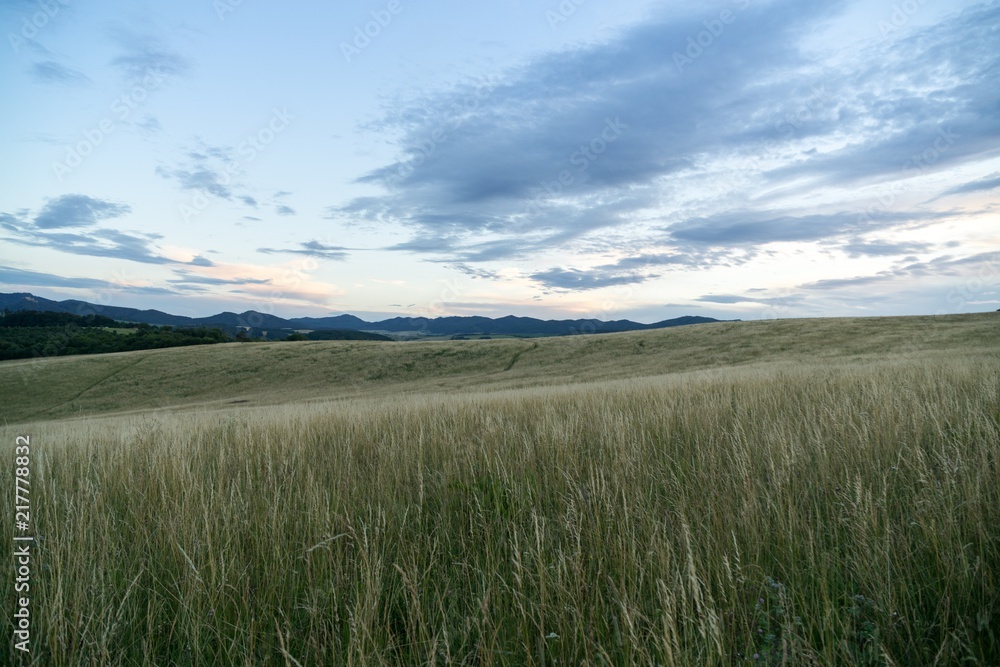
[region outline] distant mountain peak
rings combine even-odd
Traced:
[[[449,316],[430,318],[424,317],[398,316],[371,323],[348,313],[323,317],[284,318],[254,310],[247,310],[241,313],[226,311],[205,317],[196,318],[174,315],[161,311],[99,305],[77,300],[52,301],[29,293],[0,293],[0,309],[21,310],[43,310],[81,314],[90,313],[100,314],[122,321],[142,322],[163,326],[213,326],[300,330],[337,330],[378,331],[443,336],[466,334],[521,336],[539,335],[548,336],[588,333],[606,333],[661,328],[719,321],[712,318],[697,316],[686,316],[665,320],[652,324],[643,324],[624,319],[605,321],[596,319],[548,320],[510,315],[494,318],[482,316]]]

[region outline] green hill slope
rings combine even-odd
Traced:
[[[844,318],[717,323],[650,331],[550,339],[387,343],[355,341],[313,341],[214,346],[0,362],[0,416],[10,423],[139,410],[236,403],[254,405],[410,393],[505,389],[660,375],[747,364],[855,362],[917,356],[1000,356],[1000,315],[991,313],[932,317]]]

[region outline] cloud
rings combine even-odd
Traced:
[[[541,271],[531,274],[530,278],[544,286],[549,288],[584,291],[612,286],[640,283],[657,276],[627,275],[610,275],[603,271],[584,271],[573,269],[554,268],[545,271]]]
[[[191,169],[179,168],[171,170],[162,166],[156,166],[155,172],[163,178],[177,181],[182,189],[202,191],[224,199],[232,199],[234,195],[231,186],[231,174],[224,169],[215,169],[208,167],[198,167]]]
[[[863,241],[858,238],[843,246],[844,252],[853,257],[866,256],[877,256],[908,255],[921,252],[925,252],[932,248],[932,244],[916,242],[895,242],[884,240]]]
[[[163,178],[174,182],[183,190],[191,190],[230,201],[236,201],[253,208],[259,208],[260,199],[253,190],[238,181],[245,173],[234,148],[224,145],[213,145],[197,139],[195,147],[182,150],[180,158],[171,165],[161,163],[154,168],[155,173]]]
[[[555,230],[571,228],[561,215],[581,197],[616,198],[620,187],[648,185],[654,180],[692,167],[698,153],[727,144],[736,117],[714,129],[714,136],[706,136],[702,120],[710,109],[739,104],[739,93],[759,77],[758,61],[790,67],[799,64],[793,36],[803,19],[816,20],[829,12],[829,4],[780,2],[768,9],[751,9],[741,19],[743,26],[718,42],[718,58],[703,63],[701,75],[679,73],[673,65],[672,54],[686,45],[687,37],[704,29],[700,16],[661,20],[632,29],[611,43],[588,46],[537,59],[522,70],[510,72],[501,84],[486,93],[479,107],[457,114],[451,110],[469,97],[463,88],[422,99],[411,107],[386,114],[382,126],[403,131],[402,158],[358,179],[366,183],[388,183],[393,190],[385,197],[353,200],[338,211],[346,216],[383,217],[411,227],[423,234],[437,234],[448,229],[468,233],[487,227],[496,232],[509,232],[521,216],[544,217],[544,224]],[[427,141],[440,129],[448,139],[430,147]],[[597,227],[619,224],[620,218],[608,215]],[[756,92],[743,106],[763,103],[762,96]],[[719,79],[705,87],[705,76]],[[413,172],[400,180],[417,161]]]
[[[160,131],[162,128],[160,121],[155,117],[146,114],[143,119],[135,123],[136,127],[147,134],[151,134]]]
[[[553,268],[533,273],[528,277],[546,288],[583,291],[618,285],[637,284],[662,277],[662,273],[650,273],[650,269],[671,270],[694,269],[721,263],[717,252],[708,249],[682,253],[642,253],[624,257],[612,263],[599,265],[585,271],[569,268]],[[745,262],[745,256],[736,255],[733,259],[733,263]]]
[[[450,267],[474,278],[479,279],[484,279],[495,280],[500,278],[500,274],[494,271],[479,268],[471,267],[463,263],[458,263],[456,264],[450,265]]]
[[[115,29],[112,36],[123,50],[122,54],[112,59],[110,64],[118,70],[130,85],[139,85],[150,75],[161,77],[187,75],[191,69],[189,61],[180,54],[166,46],[155,36],[137,33],[122,29]]]
[[[306,255],[323,259],[338,261],[346,260],[349,255],[347,252],[348,248],[327,245],[314,240],[300,243],[298,248],[283,249],[267,248],[258,248],[258,252],[269,254],[277,254],[282,253]]]
[[[86,233],[74,234],[39,234],[27,235],[13,241],[25,245],[48,248],[72,254],[111,258],[148,264],[168,264],[176,262],[157,253],[154,248],[155,243],[162,237],[158,234],[140,233],[128,233],[110,229],[95,229]]]
[[[795,215],[784,211],[765,211],[745,210],[718,214],[704,218],[688,219],[665,228],[670,238],[677,242],[690,242],[715,246],[756,245],[778,242],[801,242],[816,241],[848,234],[888,228],[901,224],[937,220],[948,217],[949,213],[925,211],[876,211],[861,213],[843,211],[830,214]]]
[[[360,183],[383,186],[386,194],[362,196],[330,208],[327,215],[343,223],[406,229],[412,236],[392,249],[433,255],[440,261],[470,263],[529,256],[553,250],[578,252],[599,235],[646,224],[668,234],[660,239],[668,256],[690,254],[691,246],[729,248],[731,252],[697,256],[697,262],[728,262],[733,254],[771,242],[841,240],[935,218],[927,211],[884,212],[859,222],[856,184],[905,179],[1000,153],[1000,115],[994,113],[1000,84],[1000,51],[990,48],[992,27],[1000,23],[1000,5],[989,3],[969,7],[931,26],[910,26],[831,60],[802,46],[843,10],[847,3],[779,0],[732,10],[736,19],[691,63],[676,60],[719,10],[703,8],[658,15],[609,39],[541,56],[480,86],[474,82],[407,100],[396,101],[367,129],[398,136],[398,157],[361,176]],[[800,199],[823,195],[823,210],[803,208]],[[569,275],[551,275],[558,284],[588,284]]]
[[[296,210],[291,207],[286,205],[278,205],[275,209],[276,214],[284,216],[292,216],[296,214]]]
[[[983,278],[988,274],[996,281],[1000,278],[1000,252],[984,252],[962,257],[956,257],[949,255],[943,255],[927,261],[919,261],[906,264],[895,271],[898,275],[921,276],[945,276],[958,277],[966,274],[969,269],[974,269],[984,272]]]
[[[1000,172],[996,172],[984,178],[966,183],[946,190],[933,199],[935,200],[946,196],[961,194],[965,194],[992,190],[1000,187]]]
[[[636,269],[654,266],[666,267],[671,265],[681,267],[696,267],[705,263],[705,258],[710,255],[702,253],[698,254],[692,253],[644,253],[624,258],[612,265],[618,269]]]
[[[60,64],[55,61],[49,60],[33,64],[30,69],[30,73],[35,80],[42,83],[75,86],[90,83],[90,79],[84,74],[78,70],[73,69]]]
[[[834,289],[865,287],[873,284],[882,283],[893,278],[893,272],[887,272],[878,275],[862,276],[848,278],[826,279],[800,285],[801,289],[822,290],[836,290]]]
[[[241,277],[230,279],[207,276],[197,275],[184,270],[175,269],[174,273],[179,277],[167,280],[168,283],[187,286],[192,285],[210,285],[214,286],[223,285],[268,285],[272,283],[272,279],[257,279]]]
[[[786,307],[800,304],[805,301],[805,295],[797,294],[793,294],[774,297],[763,297],[744,295],[721,294],[715,295],[701,295],[697,300],[703,302],[720,304],[756,303],[770,306],[781,307]]]
[[[55,274],[34,271],[6,266],[0,266],[0,284],[28,286],[28,287],[113,290],[117,292],[124,292],[143,295],[165,295],[178,296],[180,292],[168,288],[138,285],[130,285],[98,279],[78,277],[66,277]]]
[[[902,279],[931,278],[938,280],[945,278],[959,278],[977,273],[980,284],[987,282],[991,276],[995,285],[1000,281],[1000,252],[985,252],[963,257],[944,255],[925,261],[908,262],[874,274],[847,278],[825,279],[808,283],[798,286],[803,289],[816,290],[829,290],[850,289],[888,283]]]
[[[67,194],[49,200],[34,220],[34,225],[41,229],[87,226],[95,224],[100,220],[124,216],[131,212],[131,208],[127,205],[102,200],[79,194]]]
[[[93,288],[105,288],[112,285],[107,281],[81,277],[73,278],[60,276],[55,274],[45,273],[5,266],[0,266],[0,284],[13,285],[21,285],[35,287]]]
[[[995,112],[1000,77],[998,52],[984,47],[996,39],[996,27],[1000,19],[1000,4],[986,1],[957,11],[936,24],[901,34],[897,39],[873,45],[861,53],[863,67],[839,73],[833,85],[841,127],[853,131],[844,146],[771,172],[773,178],[813,176],[810,187],[822,184],[850,185],[879,178],[907,178],[998,155],[1000,131],[1000,117]]]
[[[199,255],[189,262],[178,261],[164,256],[157,251],[156,246],[162,235],[154,233],[128,232],[96,226],[101,221],[122,216],[132,211],[129,205],[106,201],[79,194],[68,194],[48,201],[34,217],[29,210],[21,210],[16,214],[0,213],[0,225],[8,234],[4,241],[24,246],[44,248],[76,255],[111,258],[148,264],[189,264],[199,266],[212,266],[211,261]],[[73,231],[62,231],[70,227]]]

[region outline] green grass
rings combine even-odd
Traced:
[[[11,461],[15,434],[32,435],[32,514],[39,542],[32,582],[36,664],[329,664],[1000,665],[1000,318],[983,316],[729,323],[660,331],[559,339],[374,344],[346,342],[224,346],[45,360],[22,376],[16,362],[0,364],[4,403],[21,423],[0,432]],[[0,512],[13,516],[13,494],[4,494]],[[12,525],[6,521],[0,537],[11,544]],[[0,478],[12,486],[13,465]]]

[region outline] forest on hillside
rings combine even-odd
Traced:
[[[5,312],[0,317],[0,360],[83,354],[91,354],[230,342],[232,338],[218,328],[201,327],[189,328],[159,327],[146,324],[121,322],[99,315],[76,315],[68,313],[32,311]]]

